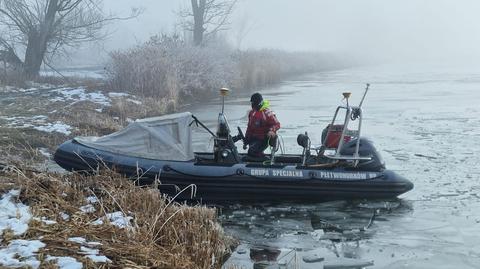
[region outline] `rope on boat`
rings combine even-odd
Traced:
[[[240,174],[237,173],[227,175],[217,176],[208,176],[196,175],[183,172],[175,169],[170,166],[166,165],[165,165],[161,171],[172,171],[182,175],[194,177],[209,178],[225,178],[235,176]]]

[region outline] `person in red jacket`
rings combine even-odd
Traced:
[[[249,156],[258,157],[263,157],[263,152],[268,146],[268,144],[273,145],[275,140],[277,137],[276,133],[280,128],[280,123],[277,119],[274,112],[269,109],[270,104],[268,100],[264,100],[260,93],[254,93],[250,100],[252,109],[249,113],[248,118],[248,124],[245,137],[246,137],[246,141],[249,146],[248,153]]]

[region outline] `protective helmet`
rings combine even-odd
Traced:
[[[259,110],[263,104],[263,98],[261,94],[259,93],[254,93],[251,97],[250,101],[252,106],[252,108]]]

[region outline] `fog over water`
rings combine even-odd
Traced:
[[[472,0],[410,0],[400,1],[366,0],[361,1],[355,0],[328,1],[324,0],[300,0],[296,1],[284,0],[239,0],[232,17],[231,29],[223,33],[234,47],[246,48],[275,48],[300,51],[326,51],[347,54],[366,63],[375,62],[423,62],[464,64],[469,65],[474,64],[480,57],[480,18],[478,14],[480,2]],[[141,16],[133,20],[116,22],[109,26],[112,36],[98,49],[99,45],[95,45],[97,51],[104,56],[111,49],[123,49],[147,40],[150,36],[158,33],[179,30],[177,11],[183,6],[188,6],[189,1],[153,0],[132,1],[128,0],[105,0],[105,10],[120,15],[128,15],[131,7],[142,7],[146,10]]]

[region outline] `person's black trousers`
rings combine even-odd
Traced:
[[[248,155],[254,157],[263,157],[263,153],[268,146],[268,140],[266,139],[262,139],[252,138],[249,140],[249,144]]]

